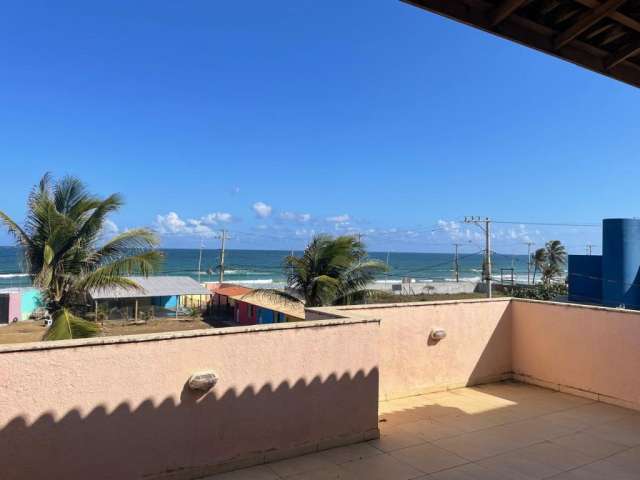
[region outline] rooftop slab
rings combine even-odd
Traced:
[[[344,447],[336,448],[233,472],[209,477],[209,480],[341,479],[394,480],[424,479],[432,480],[469,479],[482,480],[517,479],[636,479],[640,470],[640,416],[638,412],[576,396],[516,382],[502,382],[381,402],[379,408],[380,439]]]

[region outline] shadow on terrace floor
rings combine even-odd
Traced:
[[[274,388],[268,383],[258,390],[249,387],[238,393],[233,389],[219,392],[216,388],[205,395],[197,395],[185,387],[178,398],[169,397],[159,402],[150,398],[135,406],[125,401],[114,408],[98,407],[89,412],[73,409],[60,415],[47,413],[34,420],[16,415],[0,432],[0,476],[3,480],[62,479],[105,480],[197,478],[213,473],[216,465],[241,458],[274,458],[277,450],[304,447],[344,435],[362,434],[365,427],[375,432],[377,420],[378,370],[374,369],[366,373],[361,370],[354,375],[330,376],[324,380],[317,376],[308,383],[302,379],[292,384],[285,382]],[[110,385],[104,385],[104,391],[71,393],[68,398],[109,398]],[[48,375],[47,366],[43,365],[43,375]],[[26,388],[22,395],[31,395]],[[11,406],[16,411],[22,411],[19,407]],[[123,386],[115,386],[117,392]]]
[[[211,480],[341,479],[346,480],[527,480],[547,478],[564,479],[636,479],[640,466],[640,414],[625,409],[524,384],[505,382],[384,402],[380,404],[381,439],[333,449],[212,477]]]

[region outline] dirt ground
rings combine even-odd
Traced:
[[[126,325],[121,321],[105,321],[102,330],[102,336],[130,335],[137,334],[190,330],[212,328],[210,324],[201,319],[184,319],[162,318],[148,321],[146,324],[138,325]],[[24,321],[5,326],[0,327],[0,344],[9,344],[33,342],[40,341],[46,330],[42,322],[28,321]]]

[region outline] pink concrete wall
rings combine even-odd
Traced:
[[[516,375],[521,375],[524,381],[545,382],[552,388],[566,389],[572,393],[592,393],[597,399],[634,408],[640,407],[640,383],[637,376],[640,371],[640,312],[543,302],[514,300],[512,305],[514,322],[513,329],[513,368]]]
[[[8,319],[9,323],[12,323],[16,319],[18,321],[22,319],[21,312],[21,293],[9,293],[9,307],[8,314],[9,312]]]
[[[308,313],[308,318],[325,318],[330,314],[354,317],[365,317],[381,319],[380,346],[380,398],[393,398],[497,380],[509,376],[512,368],[511,357],[511,312],[509,299],[477,300],[324,308]],[[447,338],[436,343],[429,340],[430,331],[437,328],[445,329]]]
[[[222,463],[228,467],[257,462],[377,436],[378,375],[377,371],[379,323],[368,321],[329,321],[198,331],[168,334],[120,337],[0,347],[0,476],[3,480],[60,479],[188,479],[215,472]],[[197,396],[184,386],[191,373],[212,369],[220,378],[212,392]]]

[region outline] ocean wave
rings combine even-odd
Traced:
[[[12,273],[8,274],[0,274],[0,278],[6,279],[7,278],[27,277],[31,276],[29,275],[31,274],[23,273]]]
[[[244,280],[236,279],[235,282],[241,284],[270,284],[274,283],[273,279],[264,279]]]

